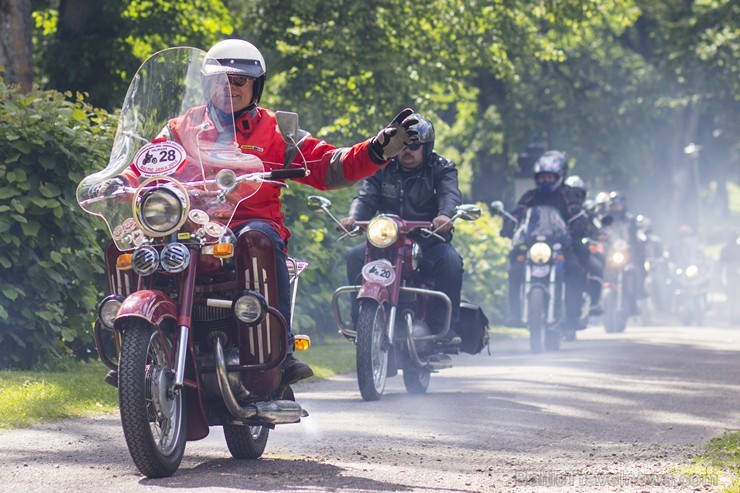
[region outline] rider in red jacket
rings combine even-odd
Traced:
[[[219,122],[235,122],[237,141],[243,152],[256,155],[263,161],[266,170],[306,166],[310,172],[309,176],[296,180],[321,190],[346,187],[361,179],[372,175],[411,142],[417,140],[416,132],[409,128],[418,121],[410,117],[412,109],[404,110],[374,137],[350,147],[337,148],[300,130],[294,138],[297,145],[286,145],[278,128],[274,112],[258,106],[266,81],[266,64],[260,51],[251,43],[237,39],[229,39],[217,43],[208,51],[202,72],[204,91],[212,102],[198,115],[189,113],[169,123],[168,130],[171,138],[177,139],[183,132],[196,131],[218,132]],[[251,199],[239,205],[231,225],[237,235],[249,229],[261,230],[270,237],[275,248],[277,273],[278,307],[287,321],[291,321],[290,312],[291,305],[288,269],[286,263],[287,244],[290,233],[285,224],[280,199],[281,187],[266,182]],[[290,384],[314,374],[309,366],[297,360],[291,353],[286,357],[283,367],[283,384]],[[210,83],[211,79],[222,80],[224,72],[229,78],[228,90],[220,83]],[[205,130],[198,116],[207,116],[213,124]]]

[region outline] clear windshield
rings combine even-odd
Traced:
[[[145,242],[167,241],[162,236],[148,233],[136,211],[149,190],[164,186],[173,190],[174,201],[181,203],[186,219],[178,228],[176,237],[181,240],[188,237],[205,244],[217,242],[223,228],[231,219],[238,203],[253,195],[259,188],[260,182],[242,182],[225,190],[216,183],[216,174],[222,169],[232,169],[237,177],[264,170],[261,159],[241,152],[237,144],[227,74],[212,67],[213,61],[205,62],[205,52],[194,48],[172,48],[154,54],[142,64],[131,82],[122,107],[120,119],[109,162],[105,169],[84,178],[77,189],[77,200],[85,211],[103,218],[107,223],[111,236],[120,250],[129,250]],[[156,214],[158,203],[149,206]],[[160,208],[172,206],[165,202]],[[203,75],[206,66],[208,75]]]
[[[556,208],[549,206],[533,206],[527,210],[524,218],[520,223],[514,235],[513,240],[515,244],[524,244],[529,245],[537,241],[545,241],[549,243],[560,243],[564,245],[570,245],[570,235],[567,225]]]

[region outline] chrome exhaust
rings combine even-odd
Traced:
[[[221,339],[215,337],[214,348],[217,380],[220,391],[229,412],[237,419],[257,419],[274,424],[298,423],[302,417],[309,415],[297,402],[290,400],[280,400],[264,402],[258,402],[243,406],[238,403],[230,387]]]

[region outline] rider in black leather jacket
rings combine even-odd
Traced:
[[[422,249],[421,271],[433,279],[437,288],[449,297],[452,304],[451,328],[447,338],[447,344],[459,344],[461,340],[454,330],[459,318],[459,314],[463,269],[463,260],[450,242],[452,238],[452,224],[448,222],[455,212],[455,207],[461,204],[461,193],[458,187],[458,174],[454,163],[433,151],[434,141],[434,130],[431,122],[417,113],[418,124],[414,126],[423,145],[411,144],[391,161],[389,165],[363,181],[360,191],[351,204],[348,217],[341,220],[344,227],[350,229],[357,220],[369,220],[378,213],[395,214],[407,220],[430,221],[437,228],[445,224],[438,232],[446,241],[433,237],[423,238],[420,232],[414,232],[410,235]],[[355,284],[363,267],[365,244],[353,248],[347,255],[347,275],[350,283]],[[353,320],[356,316],[356,306],[353,306]],[[443,320],[441,315],[432,320]],[[444,307],[434,306],[438,310]]]
[[[527,210],[534,206],[545,205],[555,207],[569,227],[573,244],[579,243],[586,233],[586,220],[576,191],[562,182],[567,168],[567,159],[564,153],[557,151],[548,151],[535,163],[533,175],[536,187],[524,193],[511,213],[519,222],[524,218]],[[586,327],[580,319],[583,291],[585,287],[586,272],[575,254],[572,245],[563,249],[565,259],[566,307],[566,318],[562,327],[567,330],[579,330]],[[511,326],[523,326],[520,316],[521,312],[520,288],[524,274],[523,264],[515,259],[518,252],[514,248],[510,254],[509,285],[509,305],[510,313],[505,323]],[[514,222],[505,218],[500,232],[501,236],[512,238],[516,226]]]

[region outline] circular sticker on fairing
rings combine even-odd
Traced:
[[[395,272],[391,263],[385,259],[380,259],[367,263],[362,270],[362,275],[365,280],[369,282],[375,282],[385,286],[387,286],[393,283],[395,279]]]
[[[188,214],[190,220],[199,225],[205,225],[209,220],[209,216],[205,211],[198,209],[192,209]]]
[[[173,141],[161,141],[159,142],[146,144],[135,155],[133,163],[135,167],[143,177],[147,177],[172,174],[185,159],[186,155],[185,149],[179,144]]]
[[[225,229],[223,225],[215,222],[208,222],[203,228],[207,235],[215,238],[219,238]]]

